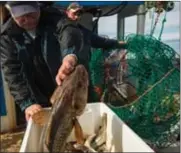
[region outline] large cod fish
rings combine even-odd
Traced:
[[[65,151],[65,147],[67,140],[73,129],[74,127],[75,136],[77,143],[82,144],[84,143],[84,139],[82,130],[80,125],[76,117],[82,115],[86,106],[87,102],[88,92],[88,74],[84,66],[82,65],[77,65],[75,69],[63,82],[62,86],[58,86],[55,90],[50,100],[51,104],[52,102],[52,107],[50,112],[43,110],[35,114],[32,118],[35,123],[38,124],[44,125],[40,140],[39,148],[40,152],[63,152]]]

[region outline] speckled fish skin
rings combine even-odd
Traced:
[[[76,118],[76,116],[80,116],[83,113],[87,103],[88,91],[88,74],[84,66],[82,65],[77,65],[75,69],[71,74],[71,75],[66,78],[63,83],[62,86],[57,87],[54,93],[51,98],[51,103],[53,104],[52,111],[49,121],[47,125],[45,125],[43,142],[42,144],[43,152],[46,152],[48,149],[48,152],[64,152],[67,139],[71,132],[74,126],[74,121]]]

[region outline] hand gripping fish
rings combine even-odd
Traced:
[[[47,116],[47,111],[41,111],[37,113],[32,117],[33,121],[37,124],[44,124],[44,126],[40,140],[40,151],[43,152],[64,152],[65,150],[65,145],[67,141],[68,136],[70,135],[74,127],[75,129],[75,137],[77,141],[80,145],[84,143],[83,133],[80,125],[76,117],[82,115],[86,106],[87,102],[88,92],[88,74],[84,66],[82,65],[78,65],[75,69],[63,82],[62,86],[58,86],[54,92],[50,100],[52,104],[51,112]],[[47,118],[49,118],[47,123]]]

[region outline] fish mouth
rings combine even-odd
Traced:
[[[77,79],[79,79],[79,86],[81,86],[81,84],[85,84],[83,85],[88,86],[89,84],[89,78],[88,73],[84,66],[82,65],[78,65],[76,68],[77,72],[79,75],[80,76],[82,77]]]
[[[87,71],[83,65],[78,65],[76,66],[76,70],[80,75],[81,73],[81,76],[85,77],[89,76],[88,75]]]

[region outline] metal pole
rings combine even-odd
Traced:
[[[125,23],[125,19],[122,17],[121,16],[120,12],[119,14],[118,12],[117,19],[117,39],[120,40],[124,40],[124,35]]]
[[[144,34],[145,28],[145,6],[144,5],[140,5],[138,8],[137,21],[137,34]]]

